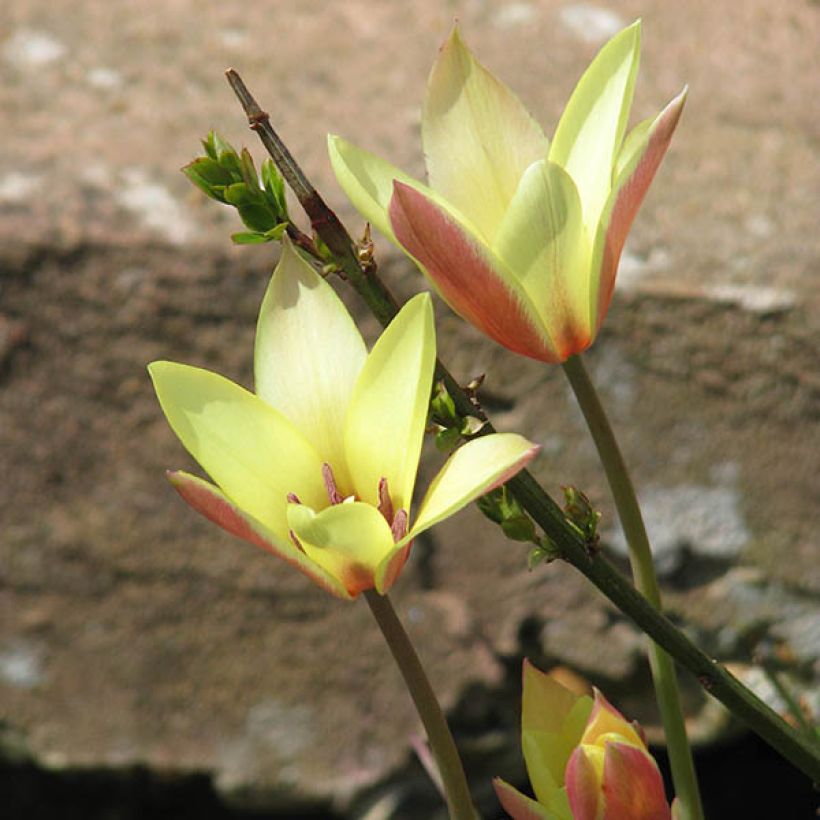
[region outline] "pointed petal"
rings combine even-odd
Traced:
[[[411,254],[443,298],[456,313],[496,341],[514,352],[545,362],[557,362],[561,360],[554,350],[533,302],[503,262],[464,224],[437,202],[415,189],[397,182],[390,208],[391,221],[397,238],[406,251]]]
[[[579,190],[584,212],[584,220],[588,230],[593,231],[610,190],[615,159],[623,140],[639,64],[640,46],[640,20],[616,35],[603,47],[580,79],[558,124],[551,148],[549,158],[563,167],[572,176]]]
[[[192,508],[229,533],[277,556],[295,567],[327,592],[344,599],[350,599],[351,595],[338,580],[303,554],[288,541],[281,538],[232,503],[218,488],[206,481],[183,471],[175,471],[168,474],[169,480],[180,495]]]
[[[435,360],[435,335],[431,296],[422,292],[408,301],[376,342],[363,367],[350,402],[344,430],[346,451],[358,498],[377,507],[380,501],[378,490],[381,479],[385,478],[394,510],[410,508],[430,398]]]
[[[352,492],[352,485],[345,458],[341,419],[344,415],[357,378],[367,355],[365,344],[349,313],[333,289],[295,250],[285,236],[281,257],[263,300],[257,327],[254,362],[257,395],[283,413],[314,447],[323,462],[330,464],[343,496]]]
[[[428,488],[411,531],[407,537],[413,537],[456,512],[483,494],[507,481],[533,459],[541,448],[517,434],[504,433],[484,436],[468,442],[453,453]]]
[[[616,734],[625,741],[631,743],[638,748],[645,748],[645,744],[632,723],[626,720],[620,712],[612,706],[600,691],[595,688],[594,695],[594,704],[582,736],[580,742],[588,744],[596,744],[601,736]]]
[[[392,242],[397,244],[388,216],[387,210],[393,191],[393,183],[396,179],[411,185],[417,181],[385,160],[335,135],[328,135],[328,148],[330,161],[338,183],[359,213],[377,230]]]
[[[441,50],[430,76],[422,116],[422,135],[430,186],[471,219],[487,241],[491,241],[524,171],[533,162],[546,156],[549,144],[541,129],[512,91],[483,67],[461,40],[456,28]]]
[[[580,739],[588,716],[593,706],[593,700],[587,696],[578,696],[525,660],[523,670],[522,722],[522,746],[527,769],[536,795],[543,804],[553,807],[558,799],[564,799],[560,790],[564,782],[564,772],[570,755]]]
[[[282,414],[254,395],[219,375],[196,367],[161,361],[148,366],[162,408],[170,425],[182,443],[233,503],[271,530],[283,541],[287,536],[286,509],[288,492],[296,493],[305,504],[326,503],[324,486],[321,479],[321,460],[307,440]]]
[[[318,513],[303,504],[289,504],[287,511],[288,524],[299,540],[309,558],[342,583],[352,597],[375,586],[375,571],[385,555],[392,551],[394,544],[389,525],[375,507],[359,502],[349,502],[328,507]]]
[[[532,164],[525,173],[500,227],[493,248],[519,280],[540,312],[543,323],[552,338],[552,345],[562,360],[587,348],[592,339],[589,288],[589,242],[583,220],[580,200],[573,180],[559,165],[543,160]]]
[[[618,164],[621,168],[603,212],[597,229],[590,268],[592,272],[591,302],[597,332],[607,312],[612,296],[619,259],[631,225],[668,147],[681,115],[687,92],[685,87],[666,107],[648,127],[646,123],[637,126],[635,137],[628,137]]]
[[[599,808],[602,802],[599,777],[595,765],[588,752],[595,753],[604,751],[594,748],[588,750],[584,747],[578,746],[572,754],[567,764],[565,778],[567,794],[572,813],[573,820],[601,820],[599,813]]]
[[[556,816],[536,801],[524,795],[508,783],[497,776],[493,781],[493,786],[501,806],[510,816],[514,820],[555,820]]]
[[[601,786],[604,797],[605,809],[602,820],[671,820],[671,811],[666,799],[662,777],[654,761],[646,752],[626,744],[609,742],[605,748],[603,780]]]

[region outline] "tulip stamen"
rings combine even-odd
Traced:
[[[297,549],[304,554],[306,554],[305,550],[300,541],[293,530],[289,528],[289,537],[292,542]]]
[[[327,463],[322,464],[322,475],[330,504],[335,505],[343,502],[345,498],[338,490],[333,472],[331,466]]]
[[[290,491],[287,495],[287,499],[288,503],[295,504],[301,504],[300,500],[296,494]]]
[[[407,511],[403,509],[399,509],[396,513],[391,524],[391,531],[395,542],[399,541],[407,534],[408,528],[408,515]]]
[[[394,518],[394,508],[389,494],[387,478],[383,477],[379,480],[378,491],[378,499],[379,497],[378,509],[388,523],[392,525]]]

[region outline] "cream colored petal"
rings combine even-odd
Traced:
[[[397,245],[387,214],[387,208],[393,193],[393,182],[397,179],[408,184],[417,184],[417,181],[385,160],[335,135],[328,135],[328,149],[330,161],[338,183],[359,213],[378,231]]]
[[[350,396],[367,355],[365,344],[349,313],[333,289],[295,250],[289,240],[285,239],[281,257],[264,298],[258,320],[254,360],[257,395],[283,413],[313,446],[323,461],[331,464],[337,484],[344,496],[352,492],[352,485],[344,453],[343,422]]]
[[[389,526],[379,511],[370,505],[359,502],[349,502],[327,507],[318,513],[306,506],[298,504],[289,505],[287,512],[289,526],[299,540],[309,558],[342,583],[352,596],[375,586],[375,572],[384,557],[394,550],[393,537]]]
[[[345,446],[358,498],[374,506],[378,505],[378,487],[381,479],[386,478],[394,510],[404,509],[409,512],[429,405],[435,361],[435,334],[431,296],[422,292],[408,301],[376,342],[363,367],[351,400],[345,424]]]
[[[613,167],[624,136],[639,64],[640,44],[640,20],[615,36],[603,47],[580,79],[560,119],[548,157],[561,166],[571,175],[579,190],[587,229],[594,231],[612,184]]]
[[[485,436],[468,442],[454,452],[430,485],[420,506],[418,515],[405,540],[411,539],[440,521],[452,515],[480,496],[509,479],[534,458],[540,448],[518,434],[504,433]]]
[[[490,243],[524,171],[533,162],[547,155],[549,144],[541,129],[512,91],[482,66],[464,44],[455,28],[441,50],[430,76],[422,116],[422,135],[430,186],[469,218],[477,227],[485,240]]]
[[[227,532],[275,555],[292,565],[319,586],[337,597],[347,599],[351,597],[344,585],[332,575],[311,560],[288,539],[284,539],[265,527],[230,501],[217,487],[202,479],[182,471],[169,472],[169,479],[179,494],[192,508]]]
[[[494,250],[518,278],[539,311],[544,325],[561,360],[586,349],[592,341],[592,318],[590,314],[589,242],[583,221],[580,199],[572,179],[560,166],[542,159],[527,168],[495,239]]]
[[[283,541],[287,536],[286,509],[288,493],[296,493],[304,503],[314,505],[327,502],[321,475],[322,462],[314,449],[299,431],[278,411],[254,395],[219,375],[199,368],[159,360],[148,367],[162,408],[170,425],[182,443],[233,503],[273,532]]]

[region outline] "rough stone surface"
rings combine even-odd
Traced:
[[[228,795],[266,805],[346,804],[369,785],[406,768],[417,720],[364,605],[334,602],[286,567],[214,530],[185,509],[162,479],[164,468],[191,466],[158,412],[143,366],[158,356],[204,365],[248,384],[254,319],[274,256],[270,248],[228,248],[234,214],[204,201],[178,172],[210,127],[261,155],[220,73],[229,64],[241,71],[312,178],[356,233],[362,228],[333,182],[324,151],[325,132],[338,132],[420,174],[419,111],[427,72],[454,16],[481,59],[516,89],[550,133],[576,78],[612,27],[642,14],[645,46],[634,115],[643,119],[689,82],[690,96],[679,133],[632,231],[613,308],[589,361],[649,509],[650,525],[672,558],[664,577],[667,604],[718,657],[746,662],[764,633],[799,688],[818,668],[817,476],[820,472],[816,194],[820,186],[816,114],[811,105],[820,17],[812,2],[718,4],[521,2],[381,3],[304,0],[265,5],[201,2],[83,3],[61,16],[44,0],[0,4],[0,374],[0,723],[4,736],[48,766],[120,766],[138,763],[164,771],[207,770]],[[526,573],[526,548],[500,538],[473,509],[421,540],[394,596],[447,707],[455,708],[465,739],[502,757],[513,736],[516,670],[521,655],[574,667],[648,723],[646,673],[637,632],[570,568],[554,564]],[[520,360],[488,343],[438,305],[440,351],[461,380],[487,373],[482,400],[499,427],[528,434],[544,446],[534,470],[553,494],[565,483],[581,486],[603,511],[604,547],[618,559],[613,513],[593,449],[560,372]],[[382,274],[402,298],[421,287],[421,277],[378,240]],[[376,323],[345,293],[372,339]],[[420,485],[434,473],[435,452],[430,450]],[[505,743],[475,727],[503,727]],[[697,713],[702,703],[694,687],[687,703]],[[729,527],[715,540],[714,515]]]

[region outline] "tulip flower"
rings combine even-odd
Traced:
[[[257,327],[254,362],[256,395],[208,370],[163,360],[148,366],[163,412],[180,441],[215,483],[178,470],[169,474],[172,484],[190,506],[227,531],[286,560],[330,593],[349,599],[370,588],[384,594],[394,582],[404,564],[414,537],[512,476],[534,456],[538,448],[518,434],[491,434],[466,443],[449,458],[427,491],[411,528],[409,516],[432,385],[435,357],[433,314],[429,293],[416,296],[404,306],[368,354],[363,339],[336,293],[285,240],[282,256],[263,300]]]
[[[578,696],[525,661],[523,674],[522,745],[526,764],[536,799],[528,798],[501,779],[496,779],[494,785],[501,804],[514,820],[670,820],[671,813],[665,797],[662,777],[636,725],[629,722],[595,689],[594,699],[586,695]]]
[[[655,117],[640,123],[625,136],[639,60],[640,21],[609,40],[580,79],[559,122],[551,143],[512,91],[482,66],[454,31],[442,49],[430,76],[422,117],[422,136],[429,186],[419,182],[378,157],[335,136],[329,136],[330,159],[340,185],[361,214],[395,244],[409,254],[452,310],[508,349],[540,361],[559,364],[593,343],[611,301],[619,259],[629,228],[669,144],[684,105],[686,89]]]

